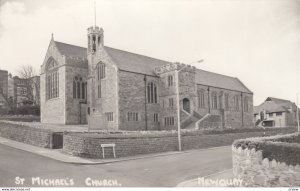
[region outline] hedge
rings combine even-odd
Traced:
[[[237,148],[241,147],[243,149],[253,149],[253,148],[258,151],[262,151],[263,158],[267,158],[270,160],[275,160],[278,162],[284,162],[288,165],[300,165],[300,134],[299,132],[287,135],[280,135],[269,137],[256,138],[252,138],[242,139],[234,141],[233,145]]]

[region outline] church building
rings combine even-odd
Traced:
[[[214,73],[202,70],[189,65],[169,62],[109,47],[104,45],[104,32],[102,28],[94,26],[87,29],[87,48],[77,46],[55,41],[52,37],[43,63],[41,67],[40,88],[41,112],[41,123],[73,124],[89,124],[90,128],[95,129],[120,130],[166,130],[177,129],[178,113],[178,97],[181,127],[190,129],[212,127],[230,127],[234,128],[253,127],[253,93],[237,78]]]

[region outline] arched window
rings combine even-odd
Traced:
[[[157,89],[156,85],[152,82],[149,82],[147,86],[147,102],[150,103],[157,103]]]
[[[205,108],[205,91],[202,89],[198,91],[198,107],[201,108]]]
[[[86,83],[83,79],[83,78],[79,76],[75,76],[73,80],[73,98],[76,99],[86,99]]]
[[[217,94],[214,92],[213,92],[211,97],[212,101],[212,109],[217,109],[217,101],[218,103],[217,98]]]
[[[168,77],[168,84],[169,88],[171,86],[173,86],[173,77],[174,76],[170,75]]]
[[[239,103],[240,101],[239,100],[240,96],[239,95],[235,95],[234,98],[234,105],[235,111],[239,111]]]
[[[101,62],[99,64],[98,62],[97,69],[97,79],[100,80],[105,78],[105,64]]]
[[[248,102],[248,97],[244,97],[244,111],[247,112],[249,111]]]
[[[57,62],[51,57],[50,57],[47,62],[45,67],[46,71],[46,98],[47,100],[59,97],[59,76],[58,69],[54,67],[57,66]]]

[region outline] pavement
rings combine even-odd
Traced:
[[[113,159],[88,159],[71,156],[59,150],[52,150],[29,145],[0,137],[0,186],[18,186],[15,180],[17,176],[26,179],[24,186],[34,187],[46,185],[41,185],[33,184],[30,180],[36,176],[42,179],[61,178],[74,181],[74,186],[88,186],[87,178],[98,180],[116,180],[119,186],[140,187],[150,186],[157,187],[176,187],[180,182],[185,182],[184,186],[190,186],[192,181],[196,179],[232,168],[231,146],[219,147],[207,149],[178,152],[172,152]]]
[[[231,168],[229,169],[215,173],[202,177],[198,177],[198,178],[182,182],[177,185],[177,187],[240,187],[242,186],[242,182],[238,181],[235,181],[235,177],[234,177],[232,169]],[[229,183],[228,185],[226,184]]]
[[[19,142],[13,140],[0,137],[0,144],[15,148],[21,150],[29,152],[45,157],[53,159],[59,161],[67,163],[78,164],[83,164],[81,165],[88,164],[86,165],[99,164],[103,164],[117,162],[125,161],[130,160],[134,160],[151,157],[155,157],[168,155],[181,154],[185,152],[180,152],[176,151],[172,152],[158,153],[142,155],[138,155],[130,157],[115,158],[101,159],[91,159],[73,156],[62,151],[62,149],[49,149],[35,146]]]

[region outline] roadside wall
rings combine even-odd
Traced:
[[[20,125],[8,124],[1,123],[0,126],[0,136],[6,138],[11,139],[15,141],[26,143],[32,145],[41,147],[46,148],[61,148],[62,146],[62,133],[49,131],[50,130],[41,129],[30,127]]]
[[[63,141],[63,151],[76,156],[91,158],[102,158],[102,153],[101,144],[112,143],[116,143],[116,153],[117,157],[121,157],[132,156],[142,154],[157,153],[161,152],[174,151],[178,151],[178,141],[176,132],[139,134],[108,134],[86,133],[72,133],[64,132]],[[263,136],[265,132],[253,132],[233,133],[205,134],[198,131],[193,132],[182,133],[182,149],[185,150],[205,148],[221,146],[226,146],[232,144],[234,140],[242,138]],[[290,133],[295,131],[294,127],[285,129],[278,129],[270,131],[266,131],[264,135],[275,135],[279,133]],[[113,153],[111,148],[105,148],[105,158],[113,157]]]
[[[262,151],[256,151],[254,148],[250,150],[246,148],[244,151],[241,147],[237,148],[233,146],[232,148],[233,164],[233,172],[236,178],[239,178],[243,180],[244,186],[274,187],[281,187],[300,186],[300,165],[293,166],[295,165],[287,165],[283,162],[278,162],[275,160],[270,160],[267,158],[263,158]]]

